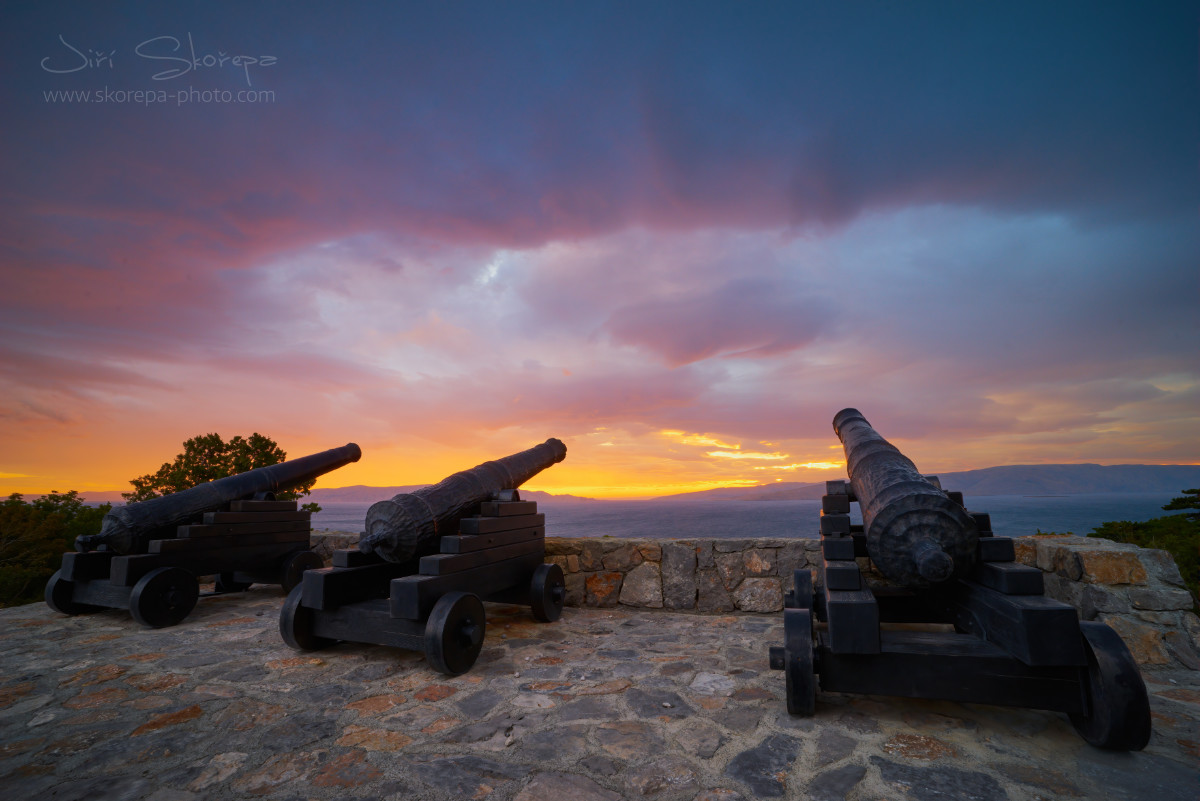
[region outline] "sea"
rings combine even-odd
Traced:
[[[537,508],[546,515],[546,536],[569,537],[620,537],[674,539],[681,538],[818,537],[819,500],[773,501],[635,501],[603,500],[558,502],[542,500]],[[1105,522],[1122,520],[1139,522],[1168,514],[1160,508],[1179,493],[1126,493],[1122,494],[1028,495],[973,496],[967,499],[971,512],[989,512],[994,535],[1015,537],[1040,533],[1072,533],[1083,536]],[[322,511],[313,516],[313,528],[361,532],[369,503],[322,503]],[[852,505],[852,521],[861,522],[856,505]]]

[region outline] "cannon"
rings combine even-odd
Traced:
[[[64,553],[60,570],[51,577],[45,589],[45,602],[57,612],[73,615],[113,608],[128,609],[137,621],[152,628],[176,625],[189,615],[199,598],[199,576],[216,575],[216,593],[243,591],[253,583],[280,584],[288,592],[297,584],[305,570],[323,565],[322,559],[308,550],[312,513],[299,510],[297,501],[276,501],[274,493],[306,482],[361,458],[361,450],[352,442],[343,447],[222,478],[169,495],[116,508],[104,516],[99,534],[77,537],[76,552]]]
[[[1044,709],[1066,713],[1078,733],[1093,746],[1116,750],[1141,750],[1152,734],[1148,694],[1133,656],[1117,634],[1103,622],[1081,621],[1074,607],[1045,596],[1042,570],[1017,563],[1012,539],[992,535],[989,514],[968,511],[961,493],[943,491],[936,476],[922,476],[911,461],[875,431],[857,409],[844,409],[834,417],[834,428],[845,449],[849,478],[827,482],[819,523],[821,558],[817,570],[797,569],[783,605],[784,643],[769,649],[770,667],[784,671],[788,712],[795,715],[814,715],[817,691],[886,695]],[[851,522],[852,503],[860,505],[862,524]]]
[[[545,623],[559,619],[565,600],[565,580],[560,566],[544,563],[545,518],[534,501],[521,500],[517,485],[565,457],[566,447],[555,438],[532,449],[455,474],[437,484],[373,504],[368,510],[359,548],[334,551],[332,567],[307,571],[283,604],[279,622],[281,636],[290,647],[303,651],[319,650],[343,642],[367,643],[422,651],[433,668],[449,676],[468,672],[480,653],[486,629],[484,600],[529,606],[534,619]]]
[[[551,438],[533,448],[456,473],[435,484],[373,504],[367,511],[364,533],[359,541],[359,549],[392,562],[403,562],[419,555],[436,552],[441,534],[454,531],[461,519],[481,503],[505,491],[514,490],[540,472],[565,458],[567,448],[559,439]]]
[[[281,491],[307,482],[361,458],[361,450],[356,444],[350,443],[342,447],[229,476],[164,496],[115,508],[104,516],[99,534],[78,536],[76,543],[77,550],[87,552],[103,546],[120,554],[144,553],[150,540],[174,536],[177,527],[193,521],[200,515],[218,510],[233,501]]]

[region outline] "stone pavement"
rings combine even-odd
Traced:
[[[1200,672],[1179,670],[1149,674],[1156,733],[1145,752],[1115,755],[1086,746],[1060,714],[963,704],[821,694],[815,718],[794,719],[785,714],[783,673],[768,670],[767,646],[782,642],[781,615],[712,616],[656,610],[568,608],[556,624],[535,624],[524,608],[490,605],[485,648],[471,673],[451,679],[431,671],[419,653],[349,644],[306,655],[289,650],[278,635],[279,588],[259,586],[246,593],[202,598],[195,612],[178,627],[152,631],[117,610],[68,619],[39,604],[0,610],[0,790],[5,798],[103,801],[107,799],[488,799],[494,801],[599,801],[623,798],[711,801],[778,797],[824,799],[1196,799],[1200,790]]]

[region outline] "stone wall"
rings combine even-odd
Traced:
[[[556,563],[565,571],[568,605],[598,607],[624,606],[715,613],[735,612],[776,613],[782,609],[783,594],[791,589],[793,569],[807,567],[815,574],[821,555],[818,540],[777,538],[684,540],[550,537],[546,541],[547,561]],[[1200,669],[1200,623],[1176,565],[1167,552],[1099,539],[1065,536],[1036,536],[1016,539],[1017,561],[1043,569],[1047,595],[1075,606],[1083,620],[1101,620],[1119,632],[1140,664]],[[358,536],[341,532],[313,532],[313,548],[328,560],[333,549],[354,547]]]
[[[1082,619],[1103,621],[1115,629],[1130,648],[1138,662],[1145,665],[1180,665],[1200,671],[1200,620],[1194,612],[1194,600],[1185,587],[1179,570],[1169,552],[1095,538],[1053,535],[1018,538],[1015,542],[1018,561],[1043,569],[1047,595],[1070,604],[1079,610]]]

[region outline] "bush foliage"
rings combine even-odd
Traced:
[[[82,534],[94,534],[99,531],[102,518],[111,508],[110,503],[95,507],[87,506],[74,490],[62,494],[55,492],[33,501],[25,501],[20,493],[14,493],[0,504],[0,607],[16,605],[41,600],[47,580],[60,566],[63,552],[73,550],[76,537]]]

